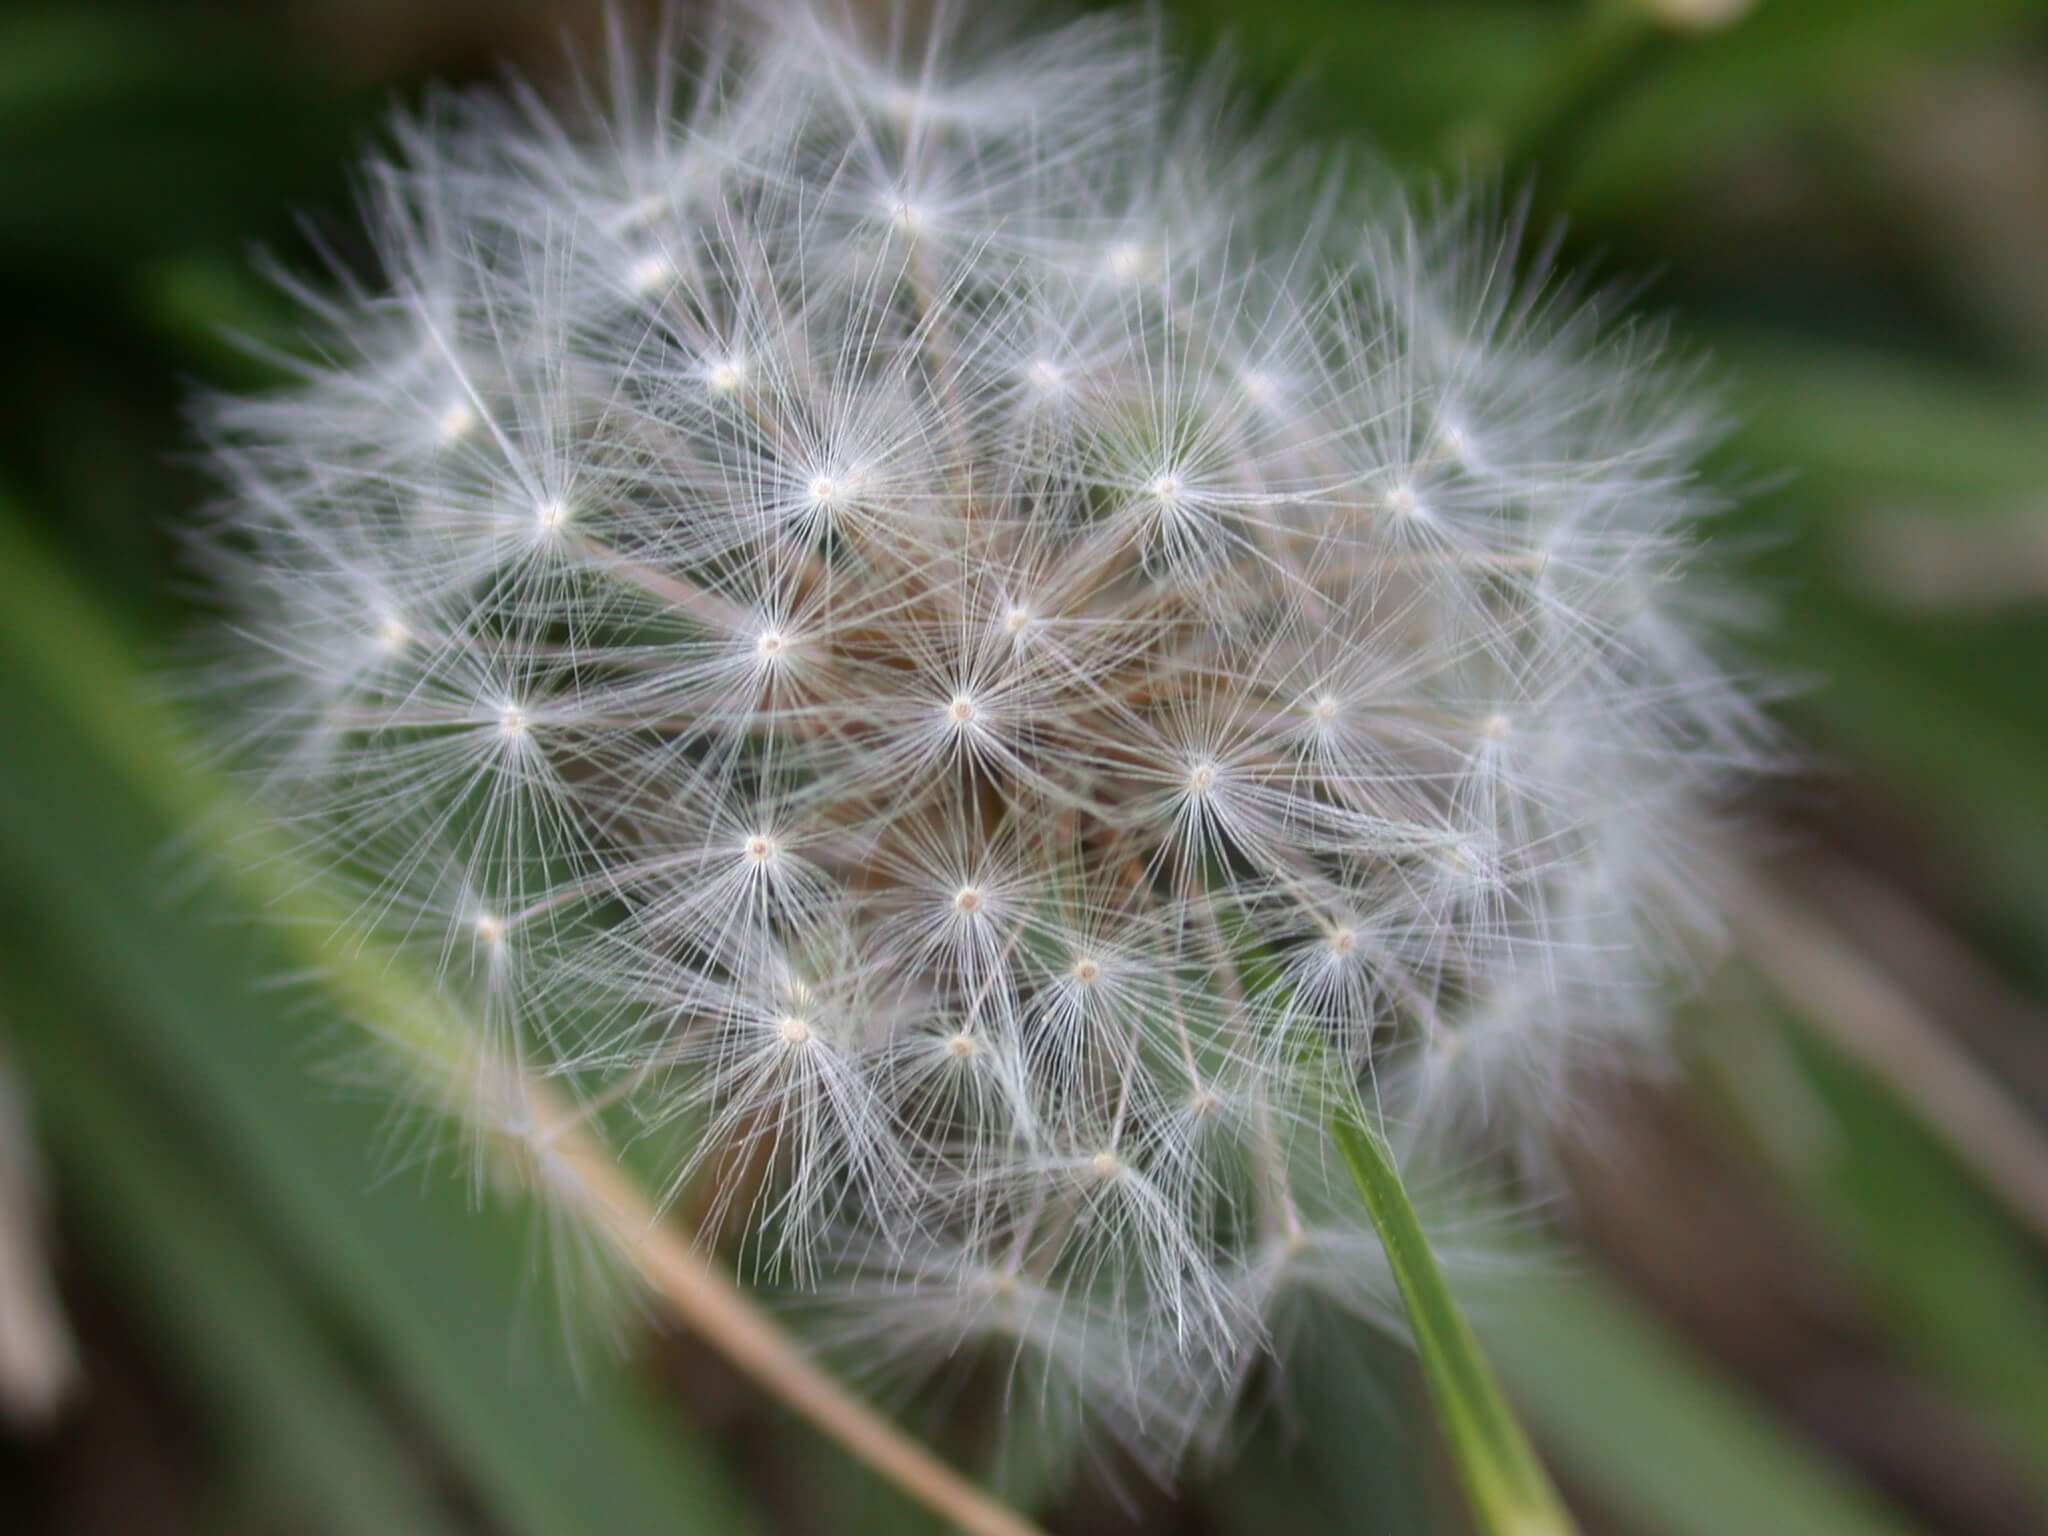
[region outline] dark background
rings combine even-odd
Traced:
[[[1757,793],[1758,872],[1732,957],[1689,1006],[1669,1082],[1586,1085],[1601,1138],[1565,1148],[1577,1198],[1553,1215],[1583,1257],[1474,1301],[1489,1348],[1593,1534],[2033,1533],[2048,1520],[2048,404],[2048,10],[2013,0],[1767,0],[1718,29],[1670,27],[1636,4],[1186,2],[1164,10],[1191,53],[1231,37],[1249,83],[1312,137],[1370,147],[1414,179],[1497,172],[1566,228],[1566,264],[1633,276],[1722,393],[1736,425],[1717,470],[1749,495],[1718,538],[1772,612],[1754,643],[1806,766]],[[193,386],[261,386],[265,371],[224,334],[275,330],[285,306],[250,270],[257,247],[310,269],[309,227],[351,252],[350,166],[429,79],[487,79],[504,59],[543,79],[599,17],[591,5],[301,1],[13,7],[0,14],[0,1047],[0,1532],[916,1531],[930,1523],[773,1410],[695,1344],[624,1319],[613,1342],[561,1318],[550,1264],[521,1210],[486,1203],[393,1136],[318,988],[279,987],[291,950],[191,848],[215,835],[220,801],[138,674],[158,668],[196,621],[174,536],[206,491],[180,411]],[[1458,1532],[1463,1517],[1403,1355],[1380,1341],[1334,1338],[1230,1462],[1167,1496],[1141,1481],[1011,1485],[1056,1530]],[[973,1457],[971,1411],[947,1449]]]

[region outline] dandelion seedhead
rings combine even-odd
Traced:
[[[229,680],[280,819],[359,891],[362,928],[423,954],[474,1034],[471,1074],[434,1085],[486,1132],[512,1134],[503,1081],[550,1079],[610,1125],[673,1130],[669,1193],[763,1269],[842,1298],[841,1342],[878,1341],[892,1369],[991,1349],[1020,1397],[1082,1401],[1134,1446],[1180,1445],[1239,1385],[1303,1292],[1358,1311],[1383,1305],[1385,1266],[1316,1129],[1328,1094],[1361,1090],[1398,1146],[1466,1165],[1532,1139],[1567,1109],[1574,1062],[1655,1041],[1661,982],[1702,920],[1701,837],[1719,788],[1761,751],[1751,700],[1711,656],[1714,597],[1683,577],[1709,495],[1693,470],[1710,424],[1647,330],[1616,326],[1582,290],[1512,271],[1513,222],[1486,195],[1404,206],[1247,132],[1215,77],[1177,89],[1149,24],[1108,17],[1021,41],[982,37],[958,16],[867,32],[832,10],[791,7],[636,39],[622,32],[566,111],[520,91],[433,101],[368,179],[383,281],[307,297],[319,344],[289,389],[218,404],[212,427],[228,492],[205,547],[242,612]]]

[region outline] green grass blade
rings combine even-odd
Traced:
[[[1501,1391],[1475,1337],[1453,1297],[1405,1191],[1391,1149],[1352,1096],[1330,1115],[1329,1128],[1382,1242],[1401,1293],[1424,1376],[1449,1449],[1481,1530],[1491,1536],[1561,1536],[1576,1529]]]
[[[418,1459],[400,1444],[280,1268],[251,1236],[248,1217],[162,1126],[151,1104],[110,1063],[100,1028],[67,998],[60,1006],[48,978],[31,989],[29,951],[36,939],[32,914],[10,914],[8,949],[0,980],[10,994],[9,1020],[35,1084],[37,1103],[70,1207],[79,1213],[102,1264],[201,1390],[221,1438],[292,1502],[277,1513],[295,1527],[350,1536],[438,1536],[456,1529],[432,1500]]]
[[[1527,1415],[1574,1480],[1640,1529],[1664,1536],[1745,1536],[1781,1532],[1810,1536],[1910,1536],[1917,1529],[1774,1421],[1735,1382],[1701,1359],[1610,1283],[1589,1273],[1527,1273],[1473,1296],[1486,1341]]]
[[[747,1530],[744,1507],[677,1416],[610,1358],[587,1358],[580,1380],[561,1348],[550,1343],[515,1354],[509,1345],[519,1313],[552,1307],[544,1288],[523,1278],[533,1259],[525,1220],[514,1212],[473,1210],[450,1179],[373,1186],[367,1151],[388,1126],[378,1105],[340,1098],[308,1069],[320,1035],[340,1024],[310,988],[286,1005],[262,985],[314,962],[309,912],[280,905],[273,915],[299,920],[257,932],[219,919],[253,905],[232,877],[202,869],[175,903],[163,891],[166,851],[227,804],[88,606],[3,516],[0,520],[0,716],[9,723],[0,771],[0,877],[28,896],[52,937],[38,964],[88,978],[122,1049],[240,1181],[263,1219],[324,1287],[327,1304],[351,1319],[382,1367],[407,1390],[503,1529],[539,1536],[595,1530]],[[409,1023],[425,1031],[432,1018],[414,1007]]]
[[[1833,1044],[1819,1026],[1790,1011],[1750,1021],[1717,1041],[1723,1054],[1708,1061],[1722,1073],[1723,1099],[1737,1113],[1751,1117],[1753,1147],[1812,1217],[1814,1227],[1874,1313],[1888,1324],[1900,1354],[1967,1402],[2037,1489],[2048,1489],[2048,1292],[2035,1245],[1996,1198],[1889,1086]],[[1804,1093],[1803,1106],[1825,1133],[1795,1138],[1771,1135],[1765,1116],[1745,1100],[1736,1048],[1771,1051]]]

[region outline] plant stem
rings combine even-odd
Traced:
[[[529,1084],[527,1092],[538,1119],[563,1129],[541,1132],[586,1192],[585,1214],[616,1243],[645,1282],[695,1332],[757,1384],[925,1506],[973,1536],[1042,1536],[1037,1527],[981,1491],[810,1361],[777,1326],[669,1222],[662,1220],[648,1197],[600,1144],[580,1130],[575,1116],[554,1102],[543,1085]]]
[[[1378,1233],[1403,1300],[1429,1394],[1479,1528],[1488,1536],[1569,1536],[1577,1530],[1504,1397],[1472,1331],[1457,1306],[1402,1183],[1390,1145],[1368,1119],[1354,1092],[1347,1087],[1327,1124]]]

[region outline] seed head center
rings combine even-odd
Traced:
[[[1113,277],[1123,280],[1130,280],[1143,275],[1149,263],[1148,251],[1137,241],[1119,241],[1110,247],[1106,257],[1107,268]]]
[[[628,283],[635,293],[645,295],[665,286],[674,274],[674,269],[666,257],[658,253],[650,253],[634,262],[628,273]]]
[[[443,408],[435,423],[435,438],[441,446],[448,446],[468,435],[477,425],[477,412],[467,399],[456,399]]]

